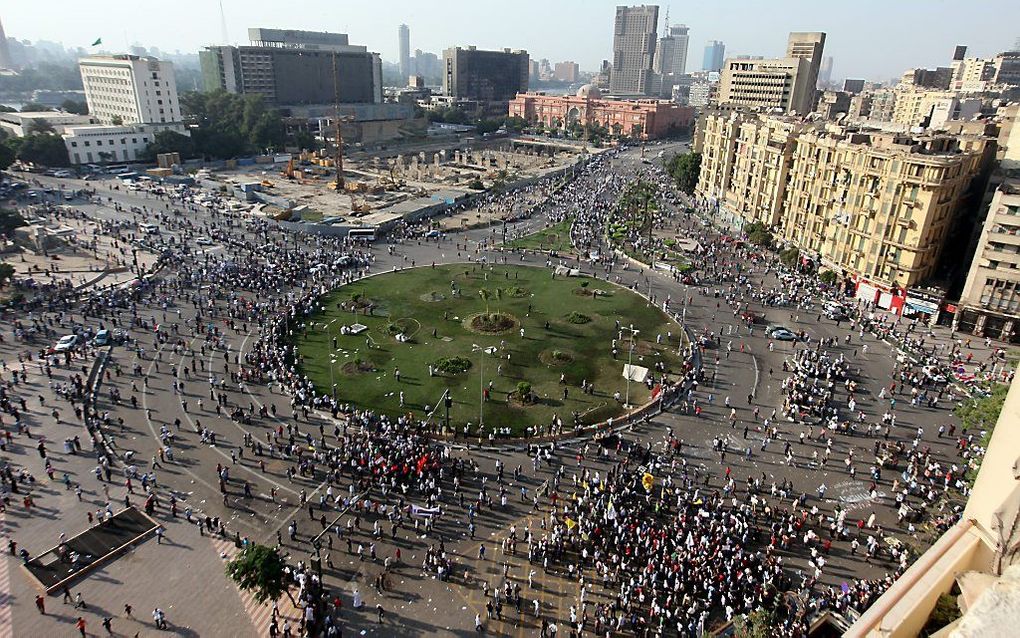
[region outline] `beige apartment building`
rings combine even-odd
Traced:
[[[957,329],[966,332],[1014,342],[1020,334],[1020,180],[1005,180],[995,192],[978,243],[977,249],[968,274],[955,319]]]
[[[909,127],[921,126],[926,118],[930,115],[935,105],[953,99],[955,95],[952,91],[939,91],[912,89],[897,90],[891,121]]]
[[[901,308],[906,301],[902,291],[933,276],[945,241],[968,197],[972,179],[981,171],[985,139],[979,136],[911,135],[871,132],[852,132],[836,125],[745,113],[714,113],[704,117],[703,155],[698,193],[719,208],[718,218],[738,227],[751,220],[769,224],[778,235],[818,261],[858,283],[859,295],[886,308]]]
[[[802,133],[796,141],[780,229],[782,237],[815,257],[826,265],[872,287],[891,294],[926,281],[934,275],[949,232],[953,229],[975,176],[981,171],[983,147],[975,136],[975,147],[961,150],[960,138],[949,136],[919,137],[887,133],[852,133],[827,129]],[[887,299],[892,307],[904,300]]]

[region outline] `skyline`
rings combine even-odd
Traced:
[[[832,79],[850,77],[881,81],[896,77],[906,68],[946,66],[956,44],[968,45],[968,56],[988,57],[1012,47],[1020,32],[1020,5],[997,0],[981,10],[946,20],[937,7],[949,9],[948,3],[911,0],[894,3],[863,0],[855,5],[856,15],[879,16],[863,28],[843,11],[803,0],[787,0],[775,3],[776,10],[761,12],[753,1],[737,0],[712,5],[682,6],[660,3],[659,36],[664,33],[664,18],[668,7],[671,24],[685,24],[691,29],[687,71],[700,70],[704,46],[710,39],[725,42],[727,58],[741,55],[782,56],[789,31],[825,31],[828,35],[825,54],[834,58]],[[446,47],[475,45],[484,49],[526,49],[533,58],[577,62],[583,71],[595,71],[603,59],[611,59],[615,1],[562,0],[554,5],[525,0],[497,21],[491,18],[506,7],[490,0],[442,3],[449,11],[426,10],[410,0],[389,0],[382,5],[344,6],[335,19],[315,20],[337,5],[311,0],[302,15],[292,15],[287,6],[260,0],[222,0],[230,44],[247,44],[247,28],[258,26],[348,33],[352,43],[365,45],[388,62],[399,62],[397,28],[403,22],[410,27],[410,48],[441,54]],[[219,3],[206,0],[182,0],[153,20],[151,6],[99,0],[86,4],[57,1],[63,19],[42,18],[32,5],[18,4],[5,7],[1,15],[8,38],[56,41],[69,48],[85,47],[101,36],[104,50],[121,51],[135,45],[196,54],[203,46],[222,43]],[[905,38],[904,30],[918,35]],[[108,17],[119,16],[115,26]],[[451,21],[451,10],[460,17]]]

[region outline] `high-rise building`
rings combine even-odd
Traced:
[[[91,56],[79,60],[79,68],[90,114],[98,118],[104,124],[118,122],[125,125],[140,124],[172,123],[181,121],[181,114],[172,62],[130,55],[122,54],[107,56]]]
[[[399,59],[400,74],[402,78],[407,78],[411,75],[412,71],[410,64],[410,52],[409,27],[405,24],[401,24],[398,29]]]
[[[821,67],[826,34],[821,32],[791,32],[788,37],[787,58],[803,58],[808,60],[810,64],[807,79],[807,85],[812,93],[818,84],[819,72]]]
[[[1020,85],[1020,51],[1002,52],[994,58],[995,68],[995,75],[993,80],[995,84]]]
[[[786,112],[806,115],[812,111],[814,86],[810,76],[810,62],[804,58],[754,59],[727,59],[721,74],[718,99],[720,103],[751,108],[770,109],[780,109]]]
[[[350,45],[347,34],[254,28],[249,30],[250,46],[210,46],[199,54],[205,89],[209,91],[219,89],[232,93],[263,95],[268,103],[279,106],[290,105],[332,104],[338,92],[340,103],[382,103],[381,59],[377,53],[369,52],[365,46]]]
[[[725,60],[721,77],[718,102],[753,108],[781,109],[789,113],[805,115],[813,110],[815,92],[826,34],[817,32],[793,32],[788,37],[787,54],[785,58],[766,59],[745,57]]]
[[[459,47],[449,48],[444,51],[444,64],[443,89],[444,95],[454,98],[476,100],[480,102],[509,102],[519,93],[527,92],[530,71],[529,54],[523,50],[512,50],[508,48],[498,51],[480,50],[473,46],[465,48]]]
[[[864,89],[865,83],[865,79],[854,79],[848,78],[844,80],[843,87],[843,91],[855,94],[861,93]]]
[[[648,96],[654,87],[652,68],[657,40],[658,6],[617,6],[614,25],[613,60],[610,81],[610,92],[617,95],[628,96]]]
[[[713,40],[708,42],[704,50],[704,54],[702,70],[718,72],[722,70],[725,59],[725,43]]]
[[[10,52],[6,36],[3,27],[2,22],[0,22],[0,69],[9,68],[13,68],[13,63],[10,56]]]
[[[661,84],[660,95],[667,96],[672,93],[672,87],[677,85],[679,78],[686,73],[686,67],[689,39],[689,28],[685,25],[675,25],[668,28],[668,34],[660,39],[656,48],[653,65],[653,69],[658,76]]]
[[[579,74],[579,65],[572,61],[557,62],[554,67],[554,78],[559,81],[566,82],[576,82]]]
[[[831,81],[833,66],[833,58],[830,56],[824,56],[819,68],[818,81],[818,88],[828,88]]]
[[[439,82],[442,75],[442,66],[440,58],[436,54],[416,49],[412,58],[411,63],[412,74],[421,76],[429,81]]]

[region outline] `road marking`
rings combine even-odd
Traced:
[[[11,586],[9,568],[9,561],[5,559],[0,561],[0,638],[13,638],[12,614],[12,603]],[[7,536],[6,521],[6,511],[0,511],[0,535]]]
[[[235,585],[236,590],[257,634],[263,638],[269,638],[269,627],[272,617],[272,601],[258,603],[251,592],[237,588],[235,583],[227,577],[228,582]],[[298,632],[302,615],[302,611],[294,606],[289,597],[285,595],[277,601],[279,613],[278,624],[281,634],[284,620],[289,620],[294,634]],[[210,540],[214,548],[225,562],[231,559],[240,551],[231,540],[211,536]],[[290,586],[292,593],[295,588]]]

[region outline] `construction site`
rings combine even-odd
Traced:
[[[423,143],[419,149],[404,149],[399,153],[344,158],[335,151],[306,152],[293,156],[285,162],[232,167],[203,175],[203,184],[218,183],[243,192],[249,200],[262,204],[257,210],[280,221],[314,225],[309,231],[327,232],[330,225],[338,231],[355,227],[373,227],[384,231],[400,220],[412,221],[439,214],[454,205],[469,202],[474,196],[496,189],[513,189],[568,170],[585,154],[593,151],[581,145],[528,138],[498,138],[473,141],[463,140],[449,146]],[[337,164],[343,167],[338,179]]]

